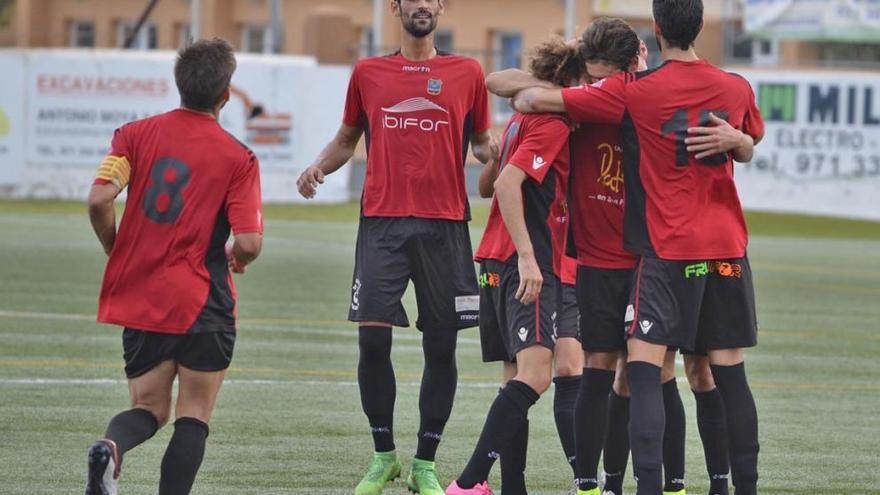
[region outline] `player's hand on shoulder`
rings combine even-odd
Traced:
[[[700,159],[717,154],[729,152],[743,143],[743,133],[729,124],[726,120],[720,118],[711,112],[709,118],[709,126],[692,127],[688,129],[689,137],[685,139],[688,153],[695,153],[695,158]]]
[[[532,304],[537,300],[540,295],[543,283],[543,277],[534,255],[521,255],[518,259],[518,267],[520,282],[515,297],[523,304]]]
[[[315,196],[318,185],[324,183],[324,173],[316,166],[310,166],[301,174],[297,181],[298,192],[306,199],[311,199]]]

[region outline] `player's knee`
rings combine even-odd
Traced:
[[[551,382],[551,378],[550,374],[536,371],[528,371],[524,372],[521,370],[514,379],[525,383],[531,387],[539,395],[544,393],[550,386]]]
[[[423,353],[425,361],[425,366],[429,368],[443,369],[455,367],[455,355],[457,339],[457,331],[428,331],[423,334]]]
[[[570,361],[557,361],[555,365],[555,375],[561,377],[577,376],[582,374],[582,368],[578,363]]]
[[[592,352],[587,354],[586,359],[586,368],[597,369],[611,371],[615,371],[617,367],[617,353],[601,352]]]
[[[154,416],[160,429],[169,421],[171,407],[170,402],[164,403],[134,403],[133,408],[146,410]]]
[[[688,380],[691,389],[696,392],[706,392],[715,389],[715,384],[709,364],[708,358],[703,356],[687,356],[685,359],[685,370]]]

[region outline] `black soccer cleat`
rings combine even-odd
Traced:
[[[87,485],[85,489],[85,495],[117,495],[117,491],[118,479],[120,474],[119,465],[119,458],[115,443],[109,440],[99,440],[90,447],[88,453],[88,478]]]

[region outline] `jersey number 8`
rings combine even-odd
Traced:
[[[144,213],[149,219],[162,224],[173,223],[179,216],[184,206],[182,191],[191,178],[191,171],[186,164],[174,158],[166,157],[158,160],[153,166],[151,172],[152,186],[147,190],[143,204]]]

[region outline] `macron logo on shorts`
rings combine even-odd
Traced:
[[[522,342],[526,342],[528,335],[528,331],[525,327],[521,327],[518,333],[519,338]]]
[[[544,166],[546,165],[546,163],[542,156],[535,155],[532,166],[534,170],[538,170]]]
[[[653,326],[654,323],[648,320],[643,320],[639,322],[639,325],[643,333],[643,334],[647,335]]]

